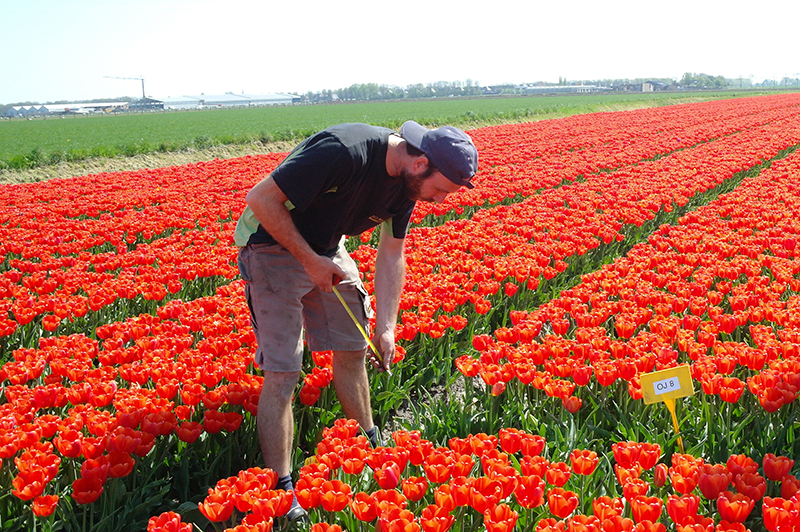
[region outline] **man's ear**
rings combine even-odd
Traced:
[[[428,170],[429,165],[429,161],[426,155],[423,154],[415,158],[412,167],[413,172],[416,176]]]

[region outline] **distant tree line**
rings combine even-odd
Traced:
[[[409,85],[405,87],[374,83],[356,84],[334,90],[324,90],[317,92],[310,91],[302,95],[305,100],[312,103],[338,100],[345,101],[393,100],[408,98],[412,99],[438,97],[461,97],[478,96],[483,94],[483,90],[477,82],[469,79],[465,81],[456,81],[450,82],[442,81],[426,84],[421,83]]]

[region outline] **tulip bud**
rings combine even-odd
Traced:
[[[653,484],[658,488],[663,487],[666,483],[668,476],[668,468],[664,463],[660,463],[655,466],[654,475],[654,479]]]

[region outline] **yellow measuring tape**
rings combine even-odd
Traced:
[[[335,285],[332,285],[333,291],[360,332],[377,358],[380,360],[381,364],[383,364],[383,360],[382,356],[373,343],[366,332],[342,297]],[[391,376],[391,370],[386,372]]]

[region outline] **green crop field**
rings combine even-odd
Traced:
[[[217,145],[299,139],[332,124],[344,122],[363,122],[395,128],[410,118],[426,125],[451,124],[466,128],[491,123],[540,119],[583,113],[675,104],[693,101],[735,97],[743,94],[732,92],[678,93],[599,94],[465,99],[439,99],[384,102],[345,103],[305,106],[179,111],[133,114],[54,117],[0,122],[0,168],[28,168],[61,162],[98,157],[128,156],[145,153],[177,151],[188,148],[204,148]]]

